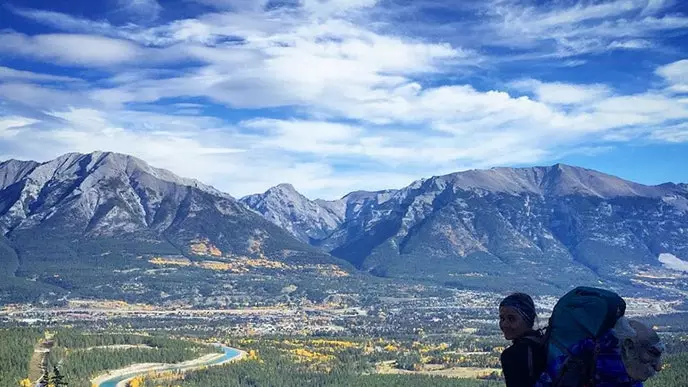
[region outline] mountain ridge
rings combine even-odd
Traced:
[[[429,180],[443,180],[461,184],[463,188],[493,189],[506,191],[509,187],[509,192],[553,194],[558,192],[548,192],[548,181],[542,177],[552,177],[546,173],[559,172],[575,182],[574,176],[566,175],[567,172],[583,172],[590,173],[595,179],[607,178],[619,183],[610,194],[636,196],[661,193],[663,188],[675,188],[688,189],[688,183],[665,182],[653,185],[649,185],[635,182],[593,169],[566,164],[557,163],[549,166],[515,167],[494,167],[486,169],[473,169],[460,171],[418,179],[410,182],[407,186],[395,189],[384,189],[375,191],[357,190],[345,194],[338,199],[309,198],[296,190],[292,184],[284,182],[276,185],[261,193],[254,193],[243,197],[247,197],[263,194],[272,189],[282,186],[288,186],[294,191],[312,201],[321,202],[337,202],[351,196],[364,196],[379,193],[392,193],[410,187],[419,185]],[[476,183],[486,180],[487,174],[493,174],[504,182],[509,177],[516,177],[509,182],[507,186],[499,187],[494,183],[482,185]],[[586,193],[593,196],[609,197],[588,187],[585,187],[571,193]],[[523,172],[533,172],[535,180],[528,182],[528,176],[523,176]],[[566,194],[574,190],[570,188],[559,194]],[[477,179],[470,180],[470,176],[479,175]],[[554,189],[555,184],[550,184],[549,189]],[[514,176],[509,176],[507,172],[513,172]],[[520,185],[521,190],[513,189]],[[537,179],[539,172],[540,180]]]
[[[78,289],[83,292],[86,284],[95,282],[113,294],[127,294],[118,284],[121,280],[120,270],[151,270],[159,266],[153,258],[165,260],[170,256],[173,262],[201,262],[207,267],[232,268],[232,262],[254,259],[278,267],[289,262],[304,262],[308,265],[340,265],[345,268],[348,264],[297,240],[287,231],[275,225],[239,202],[230,195],[192,179],[181,178],[168,171],[152,167],[142,160],[126,155],[107,152],[95,152],[88,154],[70,153],[44,163],[8,161],[0,164],[0,236],[0,265],[14,268],[3,274],[10,277],[17,277],[23,290],[30,286],[20,278],[34,278],[34,287],[57,285],[63,291]],[[144,275],[145,282],[165,281],[164,277],[151,279]],[[203,272],[194,271],[194,276],[203,276]],[[177,287],[167,292],[181,292]],[[0,285],[0,301],[4,295]],[[17,296],[17,292],[10,292],[8,296]]]
[[[386,200],[415,188],[431,185],[440,188],[449,186],[462,190],[473,190],[505,193],[514,195],[531,194],[542,196],[557,196],[578,195],[591,196],[607,199],[618,197],[647,197],[658,198],[688,190],[688,184],[665,183],[657,185],[645,185],[620,178],[594,170],[559,163],[551,166],[541,166],[516,168],[498,167],[487,169],[476,169],[429,177],[417,180],[402,188],[376,191],[353,191],[336,200],[311,199],[300,193],[290,183],[282,183],[267,190],[263,193],[248,195],[238,199],[253,209],[258,209],[261,214],[269,219],[280,219],[277,224],[284,225],[290,229],[295,227],[287,222],[287,217],[278,214],[279,206],[268,208],[257,204],[272,196],[282,188],[288,188],[292,201],[300,203],[300,207],[309,207],[314,212],[305,217],[313,220],[318,219],[317,213],[323,210],[333,212],[339,220],[338,226],[352,215],[346,212],[350,204],[355,203],[361,205],[369,200]],[[291,232],[307,243],[313,236],[296,229]],[[335,221],[329,220],[327,230],[321,229],[312,234],[323,235],[332,231]],[[682,200],[680,205],[688,207],[688,200]],[[310,229],[318,229],[317,225],[310,224]]]
[[[10,160],[0,163],[0,261],[10,282],[24,289],[32,289],[22,278],[32,278],[54,290],[75,289],[92,280],[89,268],[103,277],[95,281],[115,294],[130,294],[114,285],[121,270],[151,270],[161,264],[205,265],[218,268],[243,257],[280,268],[294,261],[298,267],[340,266],[346,273],[361,272],[398,280],[429,281],[445,286],[496,291],[531,289],[550,292],[573,283],[595,285],[601,282],[611,287],[652,289],[643,273],[662,277],[668,269],[658,261],[659,254],[672,254],[680,259],[688,256],[688,185],[682,183],[647,186],[589,169],[557,164],[548,167],[504,168],[465,171],[419,179],[402,188],[373,191],[353,191],[336,200],[309,199],[287,183],[238,199],[193,179],[179,177],[166,170],[155,168],[132,156],[108,152],[95,152],[88,154],[70,153],[44,163]],[[186,275],[203,276],[203,271],[179,271],[179,282]],[[178,288],[166,288],[165,293],[186,292]],[[291,276],[282,273],[277,278],[287,282]],[[63,268],[70,270],[71,277],[63,275]]]
[[[688,256],[688,244],[681,236],[688,231],[688,191],[685,184],[644,185],[589,169],[556,164],[548,167],[500,168],[466,171],[420,179],[400,189],[367,195],[367,199],[355,204],[356,211],[348,212],[338,227],[324,238],[310,243],[365,270],[380,276],[430,278],[463,286],[476,282],[466,278],[453,278],[496,269],[515,277],[547,282],[557,282],[554,286],[562,286],[573,278],[590,284],[603,279],[629,283],[624,273],[627,266],[655,269],[659,267],[658,254],[673,253],[680,257]],[[333,201],[315,200],[320,205],[341,205],[342,199]],[[556,279],[558,273],[567,273],[564,278]],[[526,269],[538,265],[535,273]]]

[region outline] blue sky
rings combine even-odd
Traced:
[[[0,158],[48,160],[67,152],[113,151],[131,154],[181,175],[202,180],[236,196],[259,192],[285,181],[311,197],[336,198],[351,190],[397,188],[420,178],[474,168],[545,165],[561,162],[597,169],[643,183],[688,182],[688,36],[688,5],[680,0],[554,1],[471,0],[184,0],[24,1],[10,0],[0,7]]]

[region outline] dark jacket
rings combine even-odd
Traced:
[[[514,340],[512,345],[504,350],[500,358],[507,387],[532,387],[546,368],[546,349],[544,345],[540,344],[541,336],[536,332],[532,332],[521,338]]]

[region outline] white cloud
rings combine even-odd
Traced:
[[[676,143],[688,143],[688,121],[683,123],[679,124],[660,129],[652,132],[650,136],[651,139],[663,142]]]
[[[179,20],[163,26],[147,28],[131,23],[123,25],[113,25],[106,20],[99,20],[97,21],[78,17],[58,12],[35,9],[15,8],[8,8],[13,12],[18,15],[58,29],[66,32],[92,35],[96,35],[114,38],[130,40],[145,45],[151,45],[155,46],[169,44],[180,41],[168,31],[171,30],[178,30],[182,31],[189,28],[187,24],[192,23],[193,25],[194,20]]]
[[[447,45],[408,41],[402,38],[379,35],[344,21],[332,21],[300,26],[286,32],[281,31],[271,35],[251,34],[244,43],[212,46],[189,45],[182,48],[187,55],[207,64],[179,76],[150,78],[109,89],[93,91],[94,98],[108,104],[135,102],[149,102],[168,97],[184,96],[207,97],[217,102],[236,108],[246,108],[284,106],[313,106],[323,113],[339,113],[351,104],[362,99],[373,101],[385,97],[386,89],[407,84],[413,87],[408,78],[422,74],[443,73],[463,64],[476,62],[473,54]]]
[[[145,19],[146,20],[154,20],[158,18],[163,9],[161,5],[155,0],[118,0],[119,10],[126,12]]]
[[[294,9],[297,5],[310,15],[318,18],[336,16],[349,12],[369,8],[375,6],[379,0],[298,0],[291,3],[287,2],[281,5]],[[263,11],[270,2],[267,0],[193,0],[197,2],[212,6],[224,10],[229,10],[237,12],[256,12]]]
[[[533,92],[539,101],[552,104],[563,104],[561,105],[587,103],[601,100],[611,94],[611,90],[606,85],[581,85],[556,82],[550,83],[545,83],[532,79],[525,79],[510,83],[510,86],[518,90]]]
[[[374,7],[378,2],[378,0],[302,0],[303,8],[317,17],[329,17],[349,12]]]
[[[69,90],[50,87],[43,85],[37,85],[29,83],[15,82],[7,82],[5,83],[0,83],[0,97],[6,101],[11,101],[17,104],[30,107],[37,109],[62,108],[72,105],[80,106],[89,103],[89,99],[79,92],[73,92]]]
[[[136,58],[139,54],[138,47],[130,42],[89,35],[61,34],[52,34],[29,36],[17,33],[6,32],[0,34],[0,52],[30,57],[50,61],[54,60],[67,65],[86,66],[104,66],[129,62]]]
[[[675,3],[676,0],[647,0],[646,5],[641,12],[641,16],[646,16],[655,14],[659,13],[668,8]]]
[[[621,49],[634,50],[647,49],[653,47],[653,45],[650,41],[641,39],[632,39],[630,40],[616,40],[612,42],[608,45],[608,48],[613,49]]]
[[[564,24],[569,24],[602,19],[613,17],[625,14],[638,8],[639,3],[626,0],[618,0],[604,3],[585,5],[581,3],[576,4],[571,7],[542,13],[529,11],[528,13],[533,13],[538,24],[544,26],[558,26]]]
[[[37,120],[27,118],[23,117],[11,116],[6,117],[0,117],[0,138],[6,137],[13,136],[17,134],[17,129],[19,129],[38,122]]]
[[[598,111],[606,113],[636,113],[647,117],[668,120],[685,118],[688,113],[688,106],[680,101],[665,96],[661,94],[647,93],[633,95],[617,96],[603,100],[596,104],[595,107]]]
[[[33,81],[56,82],[76,82],[80,80],[75,78],[64,76],[59,76],[47,74],[38,73],[27,71],[19,70],[7,67],[0,66],[0,80],[16,80]]]
[[[657,69],[656,73],[664,78],[669,84],[669,90],[679,93],[688,93],[688,59],[684,59],[663,66]]]
[[[350,154],[356,152],[351,147],[358,143],[358,139],[362,132],[360,128],[354,126],[335,123],[297,120],[257,119],[241,123],[242,126],[259,132],[260,137],[269,138],[261,146],[283,149],[289,151],[327,155]]]
[[[486,27],[479,27],[485,36],[491,36],[493,44],[526,49],[532,53],[536,51],[538,55],[530,55],[529,57],[553,56],[566,57],[592,53],[607,52],[613,49],[644,49],[656,47],[652,40],[665,31],[679,31],[688,27],[688,18],[679,14],[665,14],[671,5],[670,1],[622,0],[600,3],[579,2],[553,3],[548,7],[524,6],[520,2],[495,0],[486,3],[485,10],[492,17]]]
[[[194,0],[196,2],[212,6],[223,10],[246,11],[258,11],[263,10],[266,5],[268,4],[269,0]]]

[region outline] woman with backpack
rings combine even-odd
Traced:
[[[512,341],[512,345],[503,351],[500,358],[507,387],[532,387],[546,367],[546,349],[544,345],[542,333],[533,329],[537,315],[533,300],[529,295],[522,293],[514,293],[505,298],[500,304],[499,311],[500,321],[499,325],[506,339]]]

